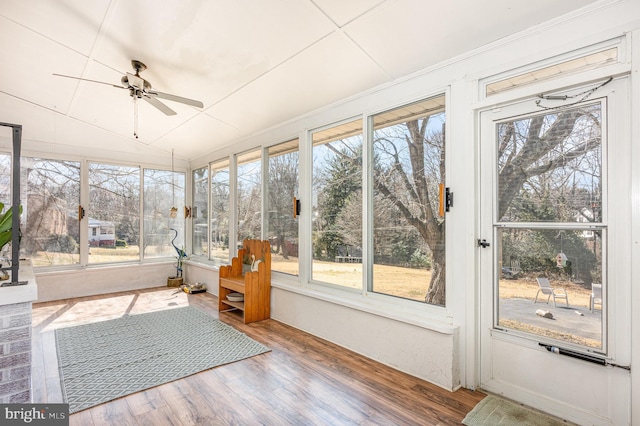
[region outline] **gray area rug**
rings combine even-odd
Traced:
[[[194,374],[213,367],[251,357],[269,351],[267,347],[253,340],[244,334],[193,307],[185,307],[143,314],[126,316],[111,320],[55,330],[59,366],[63,395],[72,413],[133,393]]]
[[[463,420],[463,424],[469,426],[491,425],[492,426],[557,426],[561,425],[566,426],[572,423],[562,421],[535,410],[526,407],[519,404],[494,395],[488,395],[473,408]]]

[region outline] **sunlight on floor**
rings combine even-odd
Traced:
[[[136,314],[180,307],[188,306],[187,294],[176,288],[171,288],[165,290],[113,297],[82,301],[71,305],[64,303],[51,306],[39,307],[33,311],[33,327],[44,325],[43,331],[48,331],[58,328],[108,320],[121,317],[125,315]]]

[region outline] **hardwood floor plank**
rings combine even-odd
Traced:
[[[451,392],[362,356],[334,344],[273,320],[244,324],[241,315],[217,312],[217,298],[207,293],[192,295],[164,287],[35,304],[33,318],[33,393],[35,402],[62,402],[62,396],[57,363],[54,329],[134,314],[191,305],[224,322],[270,348],[270,352],[212,369],[112,401],[71,415],[69,424],[76,425],[251,425],[255,424],[278,425],[459,425],[464,416],[486,395],[464,389]]]
[[[138,417],[144,414],[168,406],[157,386],[131,395],[125,399],[133,415]]]
[[[124,398],[120,398],[91,408],[89,410],[94,426],[110,426],[115,425],[122,426],[140,426],[137,421]],[[72,419],[76,414],[71,415]],[[140,425],[143,426],[147,424]]]
[[[95,426],[90,410],[85,410],[78,413],[71,415],[69,419],[69,426]]]

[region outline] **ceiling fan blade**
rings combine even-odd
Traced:
[[[149,95],[155,96],[159,98],[168,100],[194,106],[199,108],[203,108],[203,103],[200,101],[190,99],[153,90],[151,90],[146,93]]]
[[[78,77],[65,75],[54,73],[53,74],[54,76],[58,76],[77,80],[90,82],[102,84],[107,85],[114,87],[123,89],[124,87],[110,83],[99,81],[82,78]]]
[[[158,109],[165,114],[170,116],[172,115],[176,115],[176,112],[164,104],[154,97],[145,94],[142,96],[142,100],[143,99],[150,104]]]

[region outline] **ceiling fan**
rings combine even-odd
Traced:
[[[181,103],[201,108],[203,108],[203,103],[199,101],[158,91],[152,88],[151,84],[138,74],[148,68],[145,64],[137,60],[132,60],[131,63],[135,71],[135,75],[128,72],[121,78],[121,85],[94,80],[54,73],[53,75],[63,77],[84,81],[109,85],[116,88],[127,89],[134,102],[134,136],[138,139],[137,128],[137,99],[142,99],[162,112],[167,115],[176,115],[176,112],[163,103],[158,100],[158,98]]]

